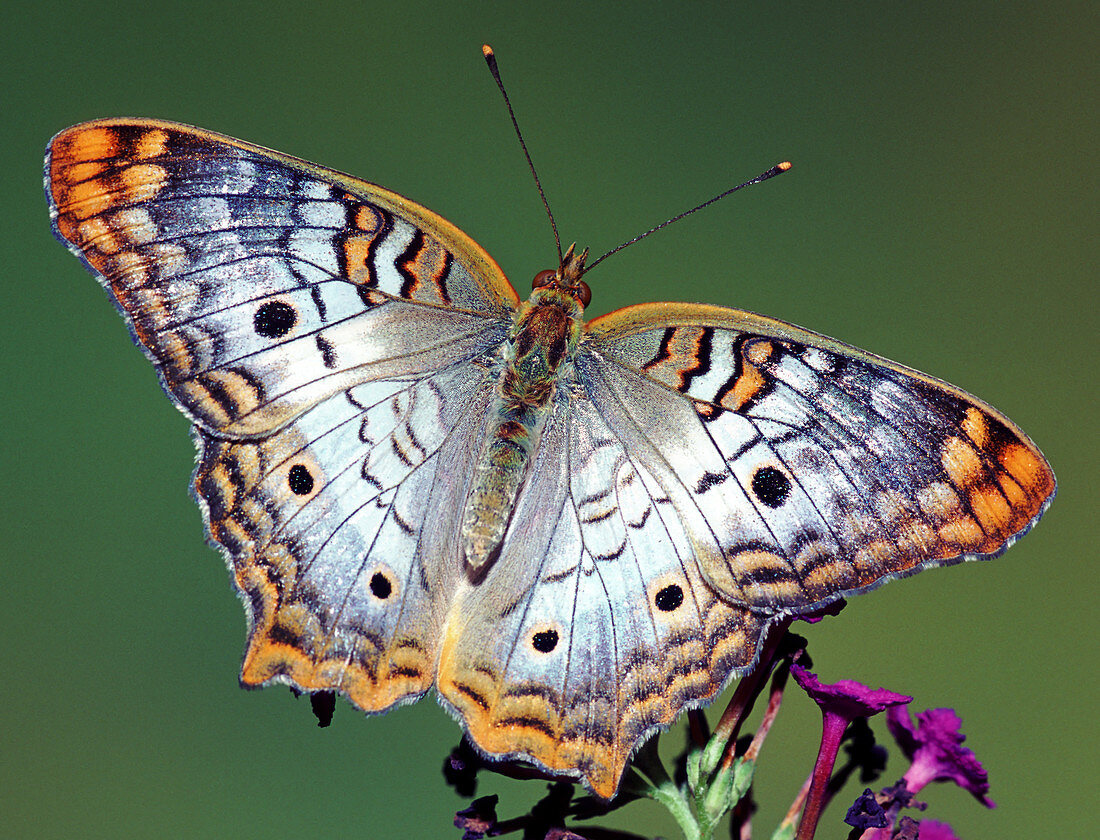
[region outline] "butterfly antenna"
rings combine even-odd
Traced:
[[[767,180],[789,170],[792,166],[791,162],[784,161],[771,168],[753,179],[737,185],[691,209],[681,213],[657,225],[638,236],[623,243],[604,254],[587,266],[586,271],[590,271],[598,264],[611,255],[688,216],[714,203],[736,191],[748,186]]]
[[[536,170],[520,129],[507,93],[501,79],[493,50],[488,44],[484,44],[482,48],[483,54],[490,71],[498,86],[506,104],[511,120],[532,174],[552,227],[559,259],[559,265],[563,265],[563,258],[559,233],[553,216]]]

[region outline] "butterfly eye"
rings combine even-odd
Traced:
[[[552,270],[543,270],[536,274],[532,281],[532,288],[537,289],[545,287],[551,284],[554,280],[556,276],[556,272]]]
[[[591,291],[589,286],[583,281],[579,281],[577,288],[577,298],[583,307],[587,307],[591,300]]]

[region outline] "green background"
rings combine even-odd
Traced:
[[[664,298],[731,305],[787,319],[934,374],[981,395],[1017,421],[1047,454],[1060,478],[1060,496],[1035,533],[996,562],[933,571],[854,600],[842,616],[804,630],[823,679],[850,678],[916,695],[915,707],[954,706],[991,778],[992,813],[956,787],[928,788],[929,816],[952,822],[963,839],[1074,835],[1090,818],[1097,783],[1096,482],[1097,11],[1095,3],[555,3],[216,3],[22,3],[7,6],[2,40],[4,321],[2,367],[4,537],[1,544],[0,833],[14,837],[458,836],[450,816],[465,803],[443,785],[438,768],[460,730],[432,700],[369,720],[342,702],[330,730],[316,729],[307,702],[279,689],[244,693],[235,682],[245,623],[218,554],[203,545],[200,515],[186,493],[194,456],[186,422],[159,392],[154,375],[96,282],[51,238],[40,178],[42,151],[51,134],[74,122],[102,116],[156,116],[197,124],[356,174],[414,198],[458,224],[494,255],[522,293],[535,271],[553,265],[553,242],[503,107],[478,50],[492,42],[566,242],[576,239],[598,253],[784,158],[796,164],[791,174],[744,192],[611,259],[592,275],[592,312]],[[761,758],[756,836],[766,837],[810,768],[817,745],[817,708],[793,689]],[[675,827],[653,806],[636,804],[605,823],[675,837]],[[485,778],[480,793],[502,792],[502,816],[526,808],[543,786]],[[818,836],[845,837],[838,801]],[[881,785],[905,769],[895,761]]]

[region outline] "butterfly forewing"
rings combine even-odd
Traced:
[[[805,330],[748,313],[705,306],[655,304],[627,308],[590,323],[588,347],[600,362],[593,369],[594,400],[617,434],[638,438],[637,453],[649,453],[688,527],[707,580],[732,602],[767,611],[796,611],[819,605],[921,568],[998,554],[1033,524],[1052,498],[1055,478],[1044,458],[1023,432],[993,408],[945,383]],[[653,423],[654,405],[669,403],[672,394],[692,410],[678,409],[676,424]]]
[[[498,339],[491,325],[510,316],[517,297],[493,261],[466,236],[434,214],[379,187],[232,139],[180,125],[148,121],[100,121],[70,128],[52,140],[47,161],[48,194],[57,234],[73,248],[105,283],[141,345],[150,353],[169,392],[200,426],[219,435],[256,435],[279,427],[312,405],[360,381],[434,370],[452,359],[473,357]]]

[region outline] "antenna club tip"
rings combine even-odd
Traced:
[[[483,56],[493,76],[497,79],[498,85],[500,85],[495,54],[491,46],[487,44],[483,44],[482,49]]]
[[[776,164],[776,169],[782,172],[789,171],[792,167],[792,163],[789,161],[784,161]]]

